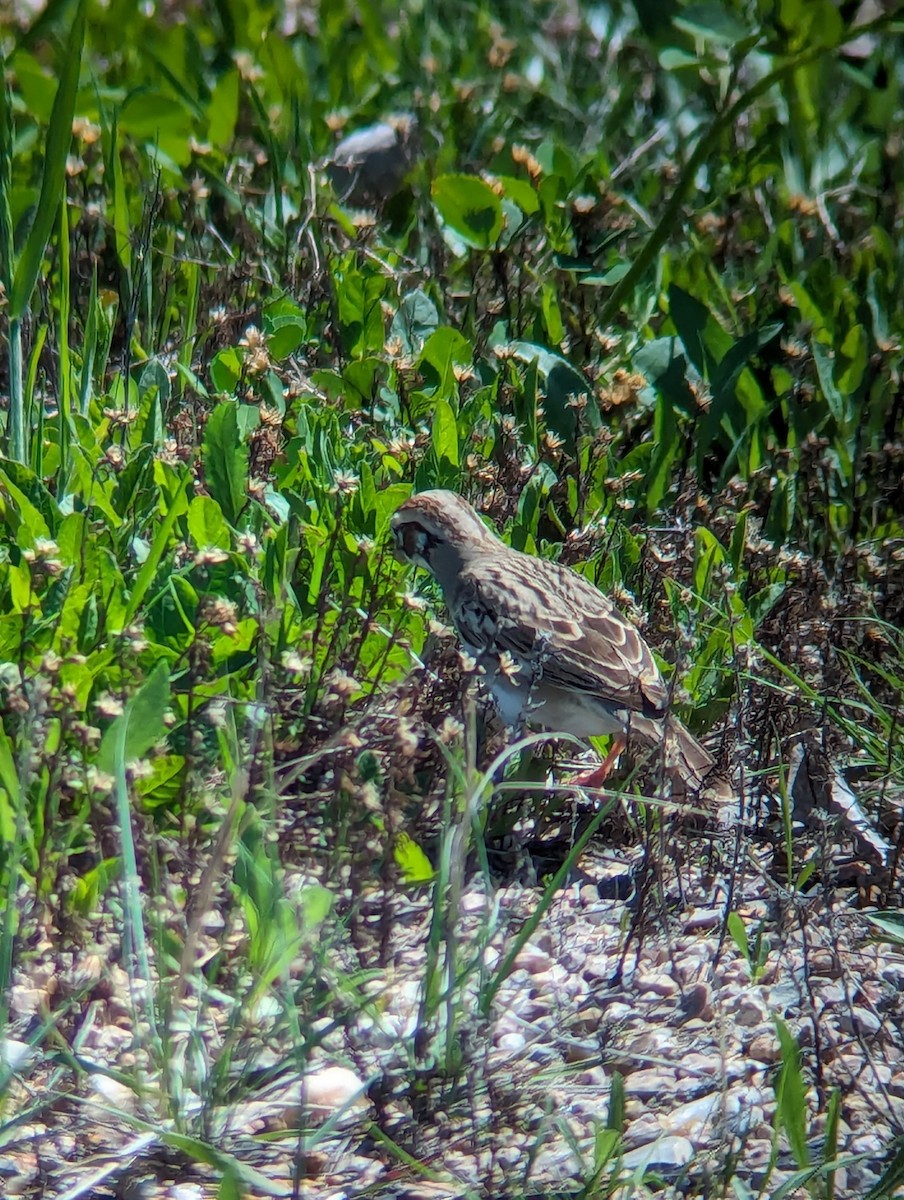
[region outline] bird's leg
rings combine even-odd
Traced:
[[[567,781],[569,785],[590,788],[596,788],[602,786],[615,766],[617,761],[627,744],[627,739],[621,735],[616,735],[613,740],[612,747],[602,762],[596,767],[580,774]]]

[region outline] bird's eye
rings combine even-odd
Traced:
[[[393,532],[395,547],[397,555],[411,562],[424,563],[428,540],[428,536],[425,530],[414,524],[406,523],[398,526]]]
[[[404,523],[400,523],[391,529],[394,552],[398,558],[405,559],[410,558],[412,546],[412,530],[410,526]]]

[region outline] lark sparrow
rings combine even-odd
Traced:
[[[504,722],[519,729],[526,723],[579,737],[615,734],[613,749],[599,768],[575,781],[596,787],[604,780],[630,736],[647,745],[662,747],[669,774],[698,791],[715,765],[713,757],[668,710],[668,691],[651,651],[638,631],[590,581],[570,568],[509,549],[463,498],[446,489],[420,492],[401,505],[392,517],[391,530],[398,558],[429,570],[441,587],[450,616],[465,650],[484,669],[486,682]]]

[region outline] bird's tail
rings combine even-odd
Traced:
[[[662,755],[664,768],[673,781],[689,792],[723,803],[732,796],[728,781],[717,769],[716,759],[677,718],[667,715],[664,719],[652,720],[633,714],[629,732],[644,744],[657,748]]]

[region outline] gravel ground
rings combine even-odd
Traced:
[[[568,883],[552,896],[483,1016],[480,1000],[544,898],[543,888],[509,881],[489,888],[478,873],[467,874],[437,948],[428,887],[386,890],[353,869],[317,939],[302,939],[290,969],[298,1030],[269,990],[206,988],[187,986],[169,1039],[169,1094],[180,1098],[179,1116],[202,1111],[196,1081],[219,1059],[237,1079],[232,1094],[195,1122],[195,1131],[245,1164],[247,1195],[385,1196],[565,1195],[585,1185],[601,1164],[607,1122],[622,1127],[621,1162],[605,1165],[603,1178],[623,1172],[625,1195],[721,1195],[734,1175],[753,1189],[777,1189],[798,1167],[784,1134],[776,1141],[776,1092],[782,1057],[779,1020],[798,1044],[807,1114],[799,1126],[812,1163],[821,1162],[830,1095],[839,1092],[835,1197],[863,1197],[880,1175],[887,1145],[904,1124],[904,954],[871,940],[860,889],[821,886],[793,894],[774,879],[775,853],[763,838],[677,830],[653,846],[591,844]],[[198,1147],[165,1145],[159,1133],[176,1126],[159,1096],[164,1085],[134,1035],[142,998],[132,995],[102,933],[95,954],[38,952],[11,992],[11,1033],[23,1039],[49,1006],[87,1070],[73,1071],[47,1038],[43,1056],[7,1047],[18,1068],[6,1100],[7,1143],[0,1154],[0,1179],[9,1196],[196,1197],[218,1195],[218,1164],[203,1165]],[[212,906],[197,933],[197,964],[244,949],[247,932],[234,911]],[[308,863],[285,878],[301,914],[315,874]],[[745,957],[724,924],[729,910],[740,915],[753,948]],[[443,962],[454,968],[455,981],[443,999]],[[425,979],[438,961],[432,1001],[425,1001]],[[99,1074],[97,1064],[123,1074]]]

